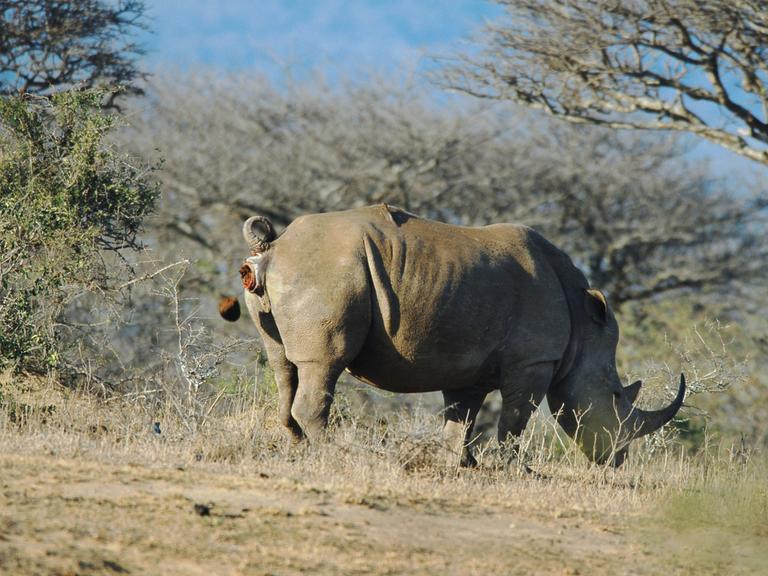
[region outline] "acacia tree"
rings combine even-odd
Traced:
[[[154,82],[148,91],[149,110],[135,118],[133,131],[125,135],[131,148],[145,157],[158,147],[165,163],[158,175],[164,190],[151,230],[159,252],[200,258],[196,282],[188,282],[186,288],[206,293],[237,284],[233,273],[245,253],[239,231],[243,220],[256,213],[267,215],[280,227],[300,214],[386,201],[423,215],[464,225],[517,220],[534,226],[565,249],[596,285],[608,292],[613,305],[664,297],[686,289],[704,295],[733,293],[738,286],[752,286],[765,279],[768,247],[762,239],[766,224],[765,198],[727,191],[722,182],[712,181],[705,168],[685,158],[682,139],[546,121],[519,111],[505,115],[480,108],[429,107],[418,90],[398,89],[385,85],[326,89],[314,82],[310,90],[300,85],[281,93],[264,81],[245,76],[228,80],[196,76]]]
[[[578,127],[552,121],[543,132],[534,131],[533,121],[528,146],[536,150],[546,150],[547,161],[537,163],[534,189],[527,192],[540,199],[523,219],[539,227],[568,252],[588,275],[592,284],[606,290],[610,295],[612,305],[620,311],[625,303],[640,302],[676,295],[682,290],[692,291],[699,302],[729,294],[729,306],[737,305],[738,296],[764,281],[768,249],[761,240],[768,226],[768,199],[745,188],[734,194],[724,182],[711,179],[706,168],[686,159],[686,146],[677,138],[660,139],[649,135],[620,134],[610,130]]]
[[[586,122],[618,128],[653,129],[688,131],[753,160],[768,165],[768,13],[765,2],[758,0],[495,0],[506,9],[506,19],[487,25],[479,40],[481,51],[461,56],[443,71],[441,81],[450,87],[484,98],[506,99],[525,104],[573,122]]]
[[[146,27],[143,21],[144,2],[140,0],[122,0],[115,2],[100,0],[79,0],[75,2],[59,0],[0,0],[0,94],[26,93],[45,94],[54,89],[66,89],[76,85],[88,88],[101,84],[124,86],[135,93],[140,91],[133,83],[144,76],[137,66],[136,60],[143,52],[140,46],[131,39],[132,34]]]

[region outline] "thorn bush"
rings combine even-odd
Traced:
[[[159,190],[150,177],[152,168],[140,164],[117,151],[108,138],[123,120],[101,108],[106,93],[101,90],[71,90],[47,97],[26,95],[0,98],[0,368],[46,373],[58,365],[60,348],[57,338],[57,320],[66,302],[84,288],[108,290],[123,273],[105,263],[104,252],[139,248],[137,234],[146,215],[153,209]]]

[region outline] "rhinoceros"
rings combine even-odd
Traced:
[[[442,392],[445,401],[444,432],[448,443],[459,448],[463,465],[475,462],[466,447],[478,412],[488,392],[500,389],[502,405],[498,428],[499,441],[512,446],[545,396],[559,424],[593,461],[618,466],[624,461],[629,441],[654,431],[671,420],[682,404],[686,388],[682,373],[676,398],[665,408],[649,412],[634,406],[641,382],[622,387],[614,361],[620,329],[603,293],[590,287],[584,275],[564,253],[531,228],[510,223],[468,228],[430,220],[386,204],[296,218],[278,238],[270,221],[259,215],[247,219],[242,230],[251,254],[241,268],[246,306],[260,334],[279,389],[279,418],[295,440],[323,436],[337,380],[344,369],[363,382],[394,393]],[[240,314],[234,298],[221,307],[222,316],[235,321]]]

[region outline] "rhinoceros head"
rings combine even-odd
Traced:
[[[648,411],[633,406],[641,385],[640,381],[623,387],[617,373],[615,361],[619,330],[615,317],[602,293],[591,289],[583,293],[583,314],[573,316],[579,325],[573,327],[571,345],[574,349],[572,361],[567,372],[547,394],[550,407],[558,422],[568,434],[574,438],[588,457],[599,463],[609,463],[619,467],[627,456],[627,447],[632,440],[655,431],[672,419],[682,405],[685,393],[685,380],[682,373],[676,398],[664,409]]]

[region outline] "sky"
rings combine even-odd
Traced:
[[[410,71],[428,64],[430,54],[447,54],[487,20],[501,14],[501,8],[487,0],[237,0],[216,1],[194,0],[147,0],[147,14],[154,33],[144,37],[150,67],[168,66],[186,68],[203,65],[235,70],[254,69],[278,81],[287,69],[297,74],[324,69],[334,74],[357,75],[369,70],[389,72],[404,68]]]
[[[185,70],[202,66],[230,71],[250,71],[266,76],[278,85],[288,77],[300,79],[319,71],[327,80],[342,77],[353,80],[379,74],[407,77],[429,69],[433,56],[454,54],[467,46],[468,37],[479,31],[485,22],[493,20],[502,14],[502,8],[488,0],[146,0],[148,23],[152,31],[139,38],[148,50],[145,61],[150,71],[160,74],[177,69]],[[695,146],[692,157],[709,161],[715,173],[721,176],[755,170],[752,163],[713,144],[702,142]]]

